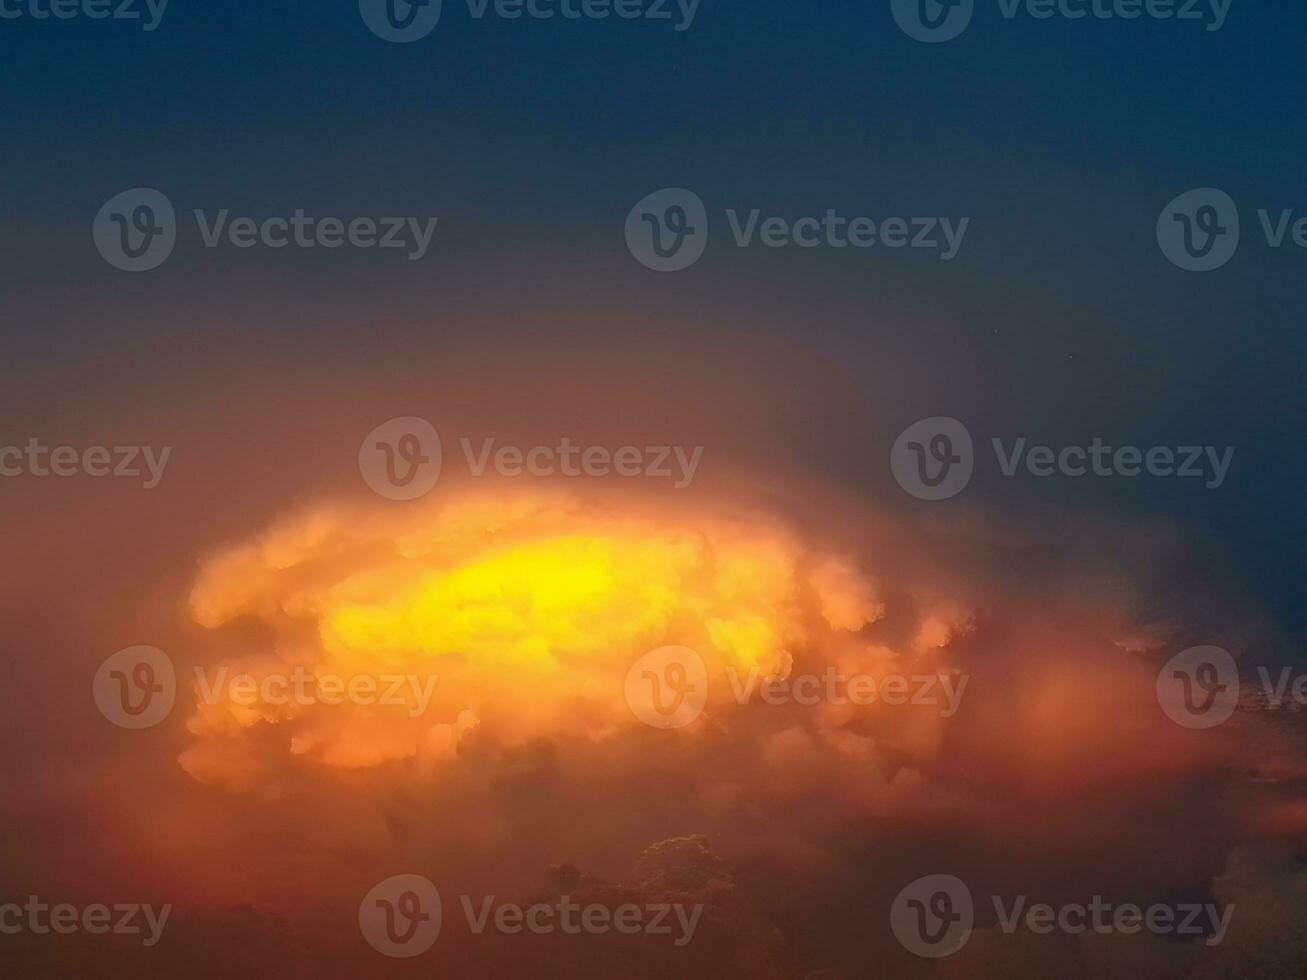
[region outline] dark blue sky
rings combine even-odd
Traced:
[[[1230,568],[1220,573],[1266,600],[1295,638],[1304,638],[1303,577],[1304,249],[1267,249],[1251,220],[1258,207],[1307,215],[1304,43],[1307,7],[1236,0],[1219,32],[1189,22],[1003,19],[997,0],[980,0],[970,29],[949,44],[921,45],[896,27],[888,0],[815,4],[703,1],[689,31],[652,23],[473,20],[465,4],[448,1],[436,32],[413,45],[386,44],[366,31],[355,3],[170,3],[157,31],[122,22],[0,20],[1,323],[5,417],[24,434],[96,412],[98,392],[153,404],[205,377],[233,392],[240,372],[216,378],[218,353],[283,364],[310,386],[366,349],[377,366],[438,358],[491,320],[506,334],[586,360],[597,339],[571,320],[606,318],[604,344],[659,341],[691,357],[699,338],[735,349],[741,362],[776,340],[828,357],[863,398],[833,402],[814,390],[809,418],[794,420],[793,442],[838,480],[887,494],[884,455],[896,432],[924,415],[964,417],[977,435],[1026,433],[1033,440],[1236,444],[1239,456],[1221,492],[1166,481],[1071,483],[980,481],[982,500],[1016,510],[1045,503],[1177,522]],[[93,250],[89,224],[108,197],[137,185],[161,188],[179,209],[441,216],[434,257],[419,266],[356,253],[202,253],[192,235],[165,269],[137,278],[110,269]],[[970,215],[969,247],[948,265],[911,254],[734,250],[720,227],[703,262],[683,274],[656,277],[631,260],[620,235],[628,209],[645,194],[668,185],[693,188],[713,211],[760,208],[769,214]],[[1187,274],[1165,262],[1153,235],[1158,213],[1176,194],[1204,185],[1225,189],[1245,212],[1245,244],[1230,265],[1212,274]]]

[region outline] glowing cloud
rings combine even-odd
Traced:
[[[279,751],[347,768],[450,753],[473,726],[510,745],[533,737],[572,734],[597,739],[639,723],[622,699],[624,674],[649,649],[671,644],[688,646],[702,655],[713,683],[711,707],[726,707],[733,691],[722,675],[784,676],[797,655],[815,648],[884,665],[896,655],[856,641],[857,632],[884,614],[872,580],[845,558],[816,551],[775,518],[714,515],[700,511],[606,506],[555,495],[472,497],[426,509],[322,507],[289,519],[257,539],[206,560],[190,601],[197,622],[211,628],[249,617],[268,627],[272,648],[227,665],[257,678],[296,666],[341,677],[394,675],[435,678],[438,692],[429,710],[414,718],[412,699],[387,707],[332,704],[244,707],[226,698],[200,700],[189,729],[201,740],[182,757],[187,770],[202,780],[248,782],[257,770],[283,764],[258,725],[286,729]]]

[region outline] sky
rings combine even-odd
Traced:
[[[1280,893],[1302,897],[1294,733],[1258,717],[1216,739],[1156,728],[1150,675],[1186,646],[1228,647],[1248,680],[1256,663],[1303,669],[1303,295],[1307,242],[1301,49],[1307,11],[1296,5],[1193,3],[1194,19],[1106,16],[1132,4],[980,0],[946,11],[956,37],[913,37],[914,3],[667,3],[667,19],[506,17],[465,0],[444,0],[430,34],[398,44],[369,29],[370,3],[134,5],[140,19],[41,18],[49,0],[0,0],[0,407],[0,452],[29,444],[144,448],[138,477],[42,477],[18,455],[0,455],[1,600],[1,825],[0,894],[149,894],[178,903],[173,965],[258,933],[276,957],[289,920],[308,976],[339,933],[334,880],[350,913],[368,883],[425,861],[465,888],[538,889],[534,872],[569,863],[636,894],[660,879],[634,857],[660,841],[700,869],[711,860],[684,840],[706,836],[746,901],[721,949],[762,948],[752,935],[784,935],[783,976],[872,977],[867,953],[836,935],[857,907],[886,905],[941,839],[960,876],[1066,897],[1107,882],[1143,897]],[[189,705],[146,733],[109,726],[86,693],[98,666],[118,649],[157,645],[177,663],[183,706],[193,665],[268,665],[308,643],[315,665],[395,666],[408,644],[478,646],[480,638],[390,627],[473,601],[475,575],[427,595],[423,575],[455,559],[531,591],[576,555],[530,550],[505,565],[461,536],[460,500],[493,497],[504,533],[528,542],[544,528],[603,537],[601,578],[629,562],[735,635],[669,620],[663,637],[617,631],[633,581],[583,625],[633,659],[642,644],[703,643],[710,675],[781,654],[740,646],[750,628],[800,636],[813,664],[849,664],[849,637],[976,678],[963,723],[864,729],[838,713],[789,729],[708,703],[731,748],[693,734],[655,752],[595,704],[570,702],[609,677],[570,631],[529,620],[524,644],[555,644],[558,674],[462,677],[439,707],[442,739],[463,739],[463,709],[482,720],[463,769],[408,746],[413,732],[326,714],[290,763],[239,724],[220,738]],[[564,438],[581,447],[638,447],[643,478],[513,475],[475,476],[480,446],[557,449]],[[438,430],[444,461],[439,483],[412,503],[376,490],[386,462],[367,447],[387,421],[416,417]],[[237,246],[234,222],[397,218],[401,248]],[[1095,444],[1193,454],[1202,476],[1034,473],[1026,449],[1085,450]],[[117,224],[134,221],[138,188],[157,190],[175,211],[175,244],[154,269],[127,272],[112,260]],[[707,245],[678,272],[651,269],[647,227],[675,230],[676,205]],[[766,243],[828,216],[876,222],[872,247]],[[983,807],[997,785],[1061,824],[1023,865],[1018,814]],[[768,584],[742,592],[666,542],[695,534]],[[1131,860],[1173,833],[1166,816],[1196,794],[1191,847],[1132,877]],[[1079,703],[1167,746],[1175,762],[1058,717]],[[1209,215],[1225,226],[1211,271],[1188,271],[1174,244],[1186,218],[1205,236]],[[843,795],[855,729],[879,773],[909,771],[866,800]],[[914,468],[962,446],[965,430],[969,478],[934,500]],[[86,950],[33,944],[15,954],[55,976],[74,970]],[[558,814],[585,806],[632,829],[571,831]],[[502,719],[494,705],[523,706],[534,684],[551,695],[541,713]],[[1009,723],[983,693],[986,671],[1020,708]],[[138,799],[171,828],[143,837],[129,815]],[[688,793],[684,808],[660,808],[630,786],[661,789]],[[446,965],[492,975],[462,937]],[[939,245],[889,247],[892,218]],[[1112,829],[1135,821],[1123,853],[1102,859]],[[1274,801],[1250,794],[1244,778],[1270,770]],[[670,975],[712,975],[714,947]],[[1108,799],[1098,824],[1081,809],[1086,785]],[[688,758],[703,779],[692,791],[668,775]],[[1159,954],[1153,976],[1204,976]],[[322,616],[311,643],[286,604]],[[449,785],[478,801],[458,815],[442,801]],[[538,821],[527,831],[500,812],[511,801]],[[891,870],[876,853],[889,839],[907,855]],[[1010,976],[1042,962],[993,954]],[[420,554],[419,575],[377,557]],[[250,872],[233,872],[227,853],[254,854]],[[674,475],[648,475],[660,446]],[[787,889],[815,904],[781,909]],[[887,931],[877,956],[903,955]],[[403,963],[362,959],[379,976]],[[1078,663],[1087,692],[1067,692]],[[1101,782],[1084,769],[1106,753]]]
[[[144,400],[179,372],[201,386],[214,349],[286,356],[301,383],[319,388],[318,370],[362,356],[382,365],[448,358],[464,339],[524,331],[523,340],[584,357],[589,345],[664,335],[694,344],[789,342],[837,362],[871,402],[830,418],[815,410],[801,438],[855,486],[883,480],[882,444],[919,416],[954,415],[987,430],[1066,438],[1238,444],[1241,462],[1222,494],[1195,494],[1166,485],[1067,487],[1075,505],[1125,507],[1183,520],[1213,537],[1297,635],[1303,635],[1294,542],[1302,464],[1289,447],[1302,411],[1297,249],[1246,248],[1215,276],[1184,274],[1163,260],[1152,232],[1158,210],[1190,187],[1225,188],[1245,209],[1301,210],[1301,74],[1295,67],[1300,11],[1234,4],[1218,32],[1199,22],[1004,19],[997,5],[981,6],[960,38],[933,46],[912,41],[882,4],[835,4],[818,16],[788,5],[698,9],[693,23],[475,19],[464,5],[450,5],[433,34],[414,44],[387,44],[366,31],[352,3],[292,11],[176,4],[150,33],[129,21],[8,21],[3,35],[6,102],[4,323],[12,418],[50,413],[51,383],[65,408],[77,398],[56,380],[74,369],[119,378],[118,395]],[[90,247],[85,225],[108,197],[133,186],[159,187],[181,210],[438,216],[431,256],[413,264],[374,253],[204,249],[193,226],[164,270],[124,278]],[[727,208],[783,215],[969,215],[971,241],[946,265],[911,254],[730,248],[721,214]],[[686,186],[711,204],[719,230],[703,263],[679,276],[652,276],[631,261],[619,233],[627,210],[649,191]],[[992,496],[1002,506],[1020,493],[1006,485]]]

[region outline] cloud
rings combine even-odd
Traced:
[[[712,859],[681,843],[666,852],[708,862],[730,895],[685,960],[646,950],[636,959],[686,977],[714,975],[711,959],[743,935],[778,976],[853,977],[874,968],[926,975],[888,930],[888,909],[900,888],[923,873],[949,870],[981,894],[1030,895],[1032,900],[1231,900],[1226,857],[1270,839],[1289,847],[1263,865],[1246,865],[1241,894],[1276,894],[1306,823],[1296,790],[1302,734],[1293,720],[1242,711],[1216,731],[1184,731],[1162,713],[1153,691],[1159,666],[1189,641],[1220,641],[1247,659],[1268,632],[1219,586],[1189,568],[1167,530],[1064,517],[1050,527],[958,511],[946,522],[914,519],[809,487],[651,496],[572,489],[523,491],[489,483],[442,488],[431,505],[341,498],[306,504],[203,558],[189,595],[189,647],[169,648],[181,664],[201,670],[186,710],[181,786],[157,789],[155,813],[170,829],[141,848],[179,897],[178,934],[186,936],[247,900],[285,921],[317,969],[327,950],[361,977],[388,967],[357,955],[353,907],[387,874],[425,873],[447,893],[531,898],[558,885],[556,865],[598,889],[638,890],[651,880],[644,855],[664,841],[702,839]],[[1182,976],[1232,954],[1135,941],[1029,942],[980,920],[976,939],[949,969],[976,976],[1018,976],[1089,957],[1103,968]],[[700,718],[674,731],[649,727],[627,701],[627,674],[643,655],[667,645],[691,648],[703,659],[708,691]],[[429,702],[404,685],[395,704],[328,703],[317,686],[303,702],[242,698],[241,675],[258,686],[300,668],[314,678],[434,677]],[[432,955],[486,976],[518,955],[452,924]],[[799,677],[868,677],[877,699],[796,698]],[[886,700],[895,678],[936,677],[936,703]],[[586,949],[530,947],[584,977]],[[1261,957],[1277,938],[1242,932],[1237,914],[1230,935]],[[967,681],[952,713],[941,710],[942,678]],[[102,811],[130,819],[119,783]],[[626,968],[629,949],[605,950]]]

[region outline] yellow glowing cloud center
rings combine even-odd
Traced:
[[[772,522],[712,519],[697,515],[627,516],[561,498],[515,498],[508,500],[470,500],[436,510],[367,512],[321,509],[283,523],[256,542],[218,554],[205,563],[191,601],[198,621],[210,628],[249,615],[273,627],[277,648],[239,662],[256,677],[294,662],[339,675],[425,672],[440,677],[433,718],[418,719],[344,706],[238,712],[230,703],[200,704],[190,729],[228,745],[198,745],[183,762],[197,775],[238,749],[241,731],[255,724],[293,722],[293,750],[343,764],[358,765],[417,755],[435,726],[490,720],[510,739],[580,729],[594,735],[634,722],[622,702],[622,677],[635,659],[654,647],[679,643],[699,651],[711,671],[759,669],[764,675],[784,672],[790,648],[810,638],[803,597],[815,598],[821,630],[855,631],[881,614],[871,584],[847,563],[809,552],[795,535]]]

